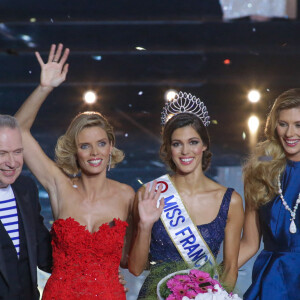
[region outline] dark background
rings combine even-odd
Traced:
[[[103,1],[66,1],[7,1],[0,2],[0,113],[14,114],[39,81],[39,66],[33,53],[38,50],[45,60],[51,44],[61,42],[72,50],[69,59],[70,67],[67,81],[53,92],[42,108],[33,128],[33,133],[47,153],[52,158],[57,137],[63,134],[71,120],[77,113],[86,110],[97,110],[106,115],[115,128],[117,139],[117,146],[125,151],[127,159],[109,175],[136,188],[140,185],[137,180],[147,181],[165,172],[164,165],[159,161],[158,151],[160,143],[160,112],[164,102],[164,92],[170,88],[189,92],[201,98],[206,104],[213,123],[209,128],[214,156],[209,175],[213,176],[216,166],[239,166],[249,151],[247,120],[253,111],[260,117],[262,126],[269,108],[276,96],[288,88],[299,87],[300,43],[300,20],[273,19],[269,22],[258,23],[245,19],[223,23],[219,3],[215,0],[199,0]],[[97,104],[90,106],[83,103],[82,95],[88,88],[97,91],[99,98]],[[247,94],[250,88],[256,88],[263,94],[259,104],[250,104],[247,100]],[[145,51],[138,51],[135,47],[144,47]],[[229,65],[224,64],[225,59],[231,60]],[[94,56],[101,56],[101,60],[96,60]],[[246,132],[246,140],[241,137]]]

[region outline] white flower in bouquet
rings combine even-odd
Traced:
[[[195,297],[197,298],[189,298],[185,296],[181,299],[184,300],[243,300],[236,294],[229,294],[218,285],[215,285],[214,290],[208,289],[207,293],[203,294],[199,294]]]
[[[195,298],[191,298],[191,299],[185,296],[181,299],[184,300],[243,300],[236,294],[228,294],[223,288],[218,285],[215,285],[213,290],[211,289],[207,289],[209,290],[205,293],[198,294]]]

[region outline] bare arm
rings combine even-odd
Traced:
[[[240,240],[243,223],[244,219],[244,215],[242,199],[238,193],[234,192],[232,196],[230,205],[229,209],[227,222],[225,230],[225,237],[223,246],[224,260],[223,258],[224,270],[222,276],[222,280],[229,289],[233,289],[235,285],[237,279],[238,273],[238,257],[240,244]]]
[[[145,190],[143,187],[139,190],[135,199],[133,213],[134,230],[133,241],[129,257],[128,266],[130,272],[136,276],[140,275],[145,268],[148,261],[149,250],[150,246],[151,236],[151,232],[153,225],[159,218],[162,212],[164,205],[163,199],[161,200],[158,209],[157,206],[157,201],[159,198],[161,192],[162,186],[159,187],[157,192],[155,192],[156,183],[155,181],[150,191],[148,183]]]
[[[250,258],[256,254],[260,247],[261,235],[258,210],[250,208],[246,203],[245,219],[243,231],[243,235],[241,240],[238,261],[238,266],[239,268],[247,262]]]
[[[134,190],[130,187],[128,185],[128,191],[125,193],[129,193],[130,203],[128,207],[128,215],[127,220],[128,226],[126,232],[125,240],[122,253],[122,258],[120,264],[121,267],[124,268],[128,268],[128,255],[130,248],[132,239],[133,231],[133,206],[135,195],[135,194]]]
[[[16,114],[16,117],[23,131],[29,131],[42,104],[53,89],[58,86],[65,81],[66,75],[68,71],[68,64],[65,64],[69,54],[69,49],[65,49],[63,56],[61,57],[63,47],[60,43],[56,52],[56,45],[52,45],[48,57],[48,61],[45,65],[39,53],[37,51],[35,54],[39,63],[41,67],[41,73],[40,84],[26,100]]]
[[[123,248],[122,253],[122,257],[120,262],[120,266],[123,268],[128,268],[128,255],[132,238],[133,230],[133,224],[132,215],[130,215],[127,220],[128,226],[126,232],[126,234]]]
[[[63,46],[61,43],[55,53],[56,46],[52,44],[47,62],[45,65],[38,52],[36,55],[41,67],[41,79],[40,84],[27,99],[15,115],[19,123],[21,129],[24,149],[24,158],[26,163],[29,168],[48,192],[55,190],[55,175],[62,174],[53,161],[48,158],[37,142],[33,137],[30,132],[31,127],[42,104],[53,88],[59,85],[65,80],[68,69],[68,65],[65,65],[69,52],[68,48],[65,50],[63,55],[61,57]],[[56,216],[58,207],[56,203],[51,202],[54,216]],[[55,199],[50,199],[55,202]]]

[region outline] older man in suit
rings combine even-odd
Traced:
[[[40,205],[38,199],[38,191],[36,186],[32,179],[20,175],[23,164],[23,150],[21,134],[16,121],[13,117],[5,115],[0,115],[0,300],[35,300],[39,299],[39,293],[37,287],[37,266],[46,272],[50,272],[52,260],[50,240],[49,232],[43,223],[43,218],[40,214]]]

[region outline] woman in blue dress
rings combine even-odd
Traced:
[[[224,239],[224,270],[221,280],[233,289],[237,278],[237,263],[241,231],[243,223],[243,209],[241,196],[232,189],[224,187],[205,176],[204,172],[209,166],[211,157],[209,136],[206,127],[209,123],[206,108],[200,100],[188,94],[180,92],[171,103],[167,103],[163,110],[162,117],[163,131],[162,135],[163,141],[160,152],[162,158],[174,173],[170,175],[165,175],[141,188],[137,195],[134,208],[135,239],[129,257],[129,270],[135,275],[139,275],[146,267],[150,261],[150,274],[147,278],[142,288],[138,299],[156,299],[156,291],[149,287],[155,287],[161,278],[171,273],[170,265],[174,262],[184,261],[195,267],[200,267],[207,262],[213,265],[221,244]],[[165,269],[158,276],[157,270]],[[158,200],[160,196],[164,197],[159,204]],[[157,193],[154,189],[158,186]]]
[[[300,300],[300,212],[298,208],[300,201],[300,89],[291,89],[280,95],[276,100],[267,119],[265,130],[266,140],[258,144],[252,156],[245,166],[244,173],[245,195],[246,203],[245,222],[239,257],[239,266],[242,265],[258,251],[262,235],[264,245],[264,249],[258,257],[254,265],[252,277],[252,284],[244,296],[244,300]]]

